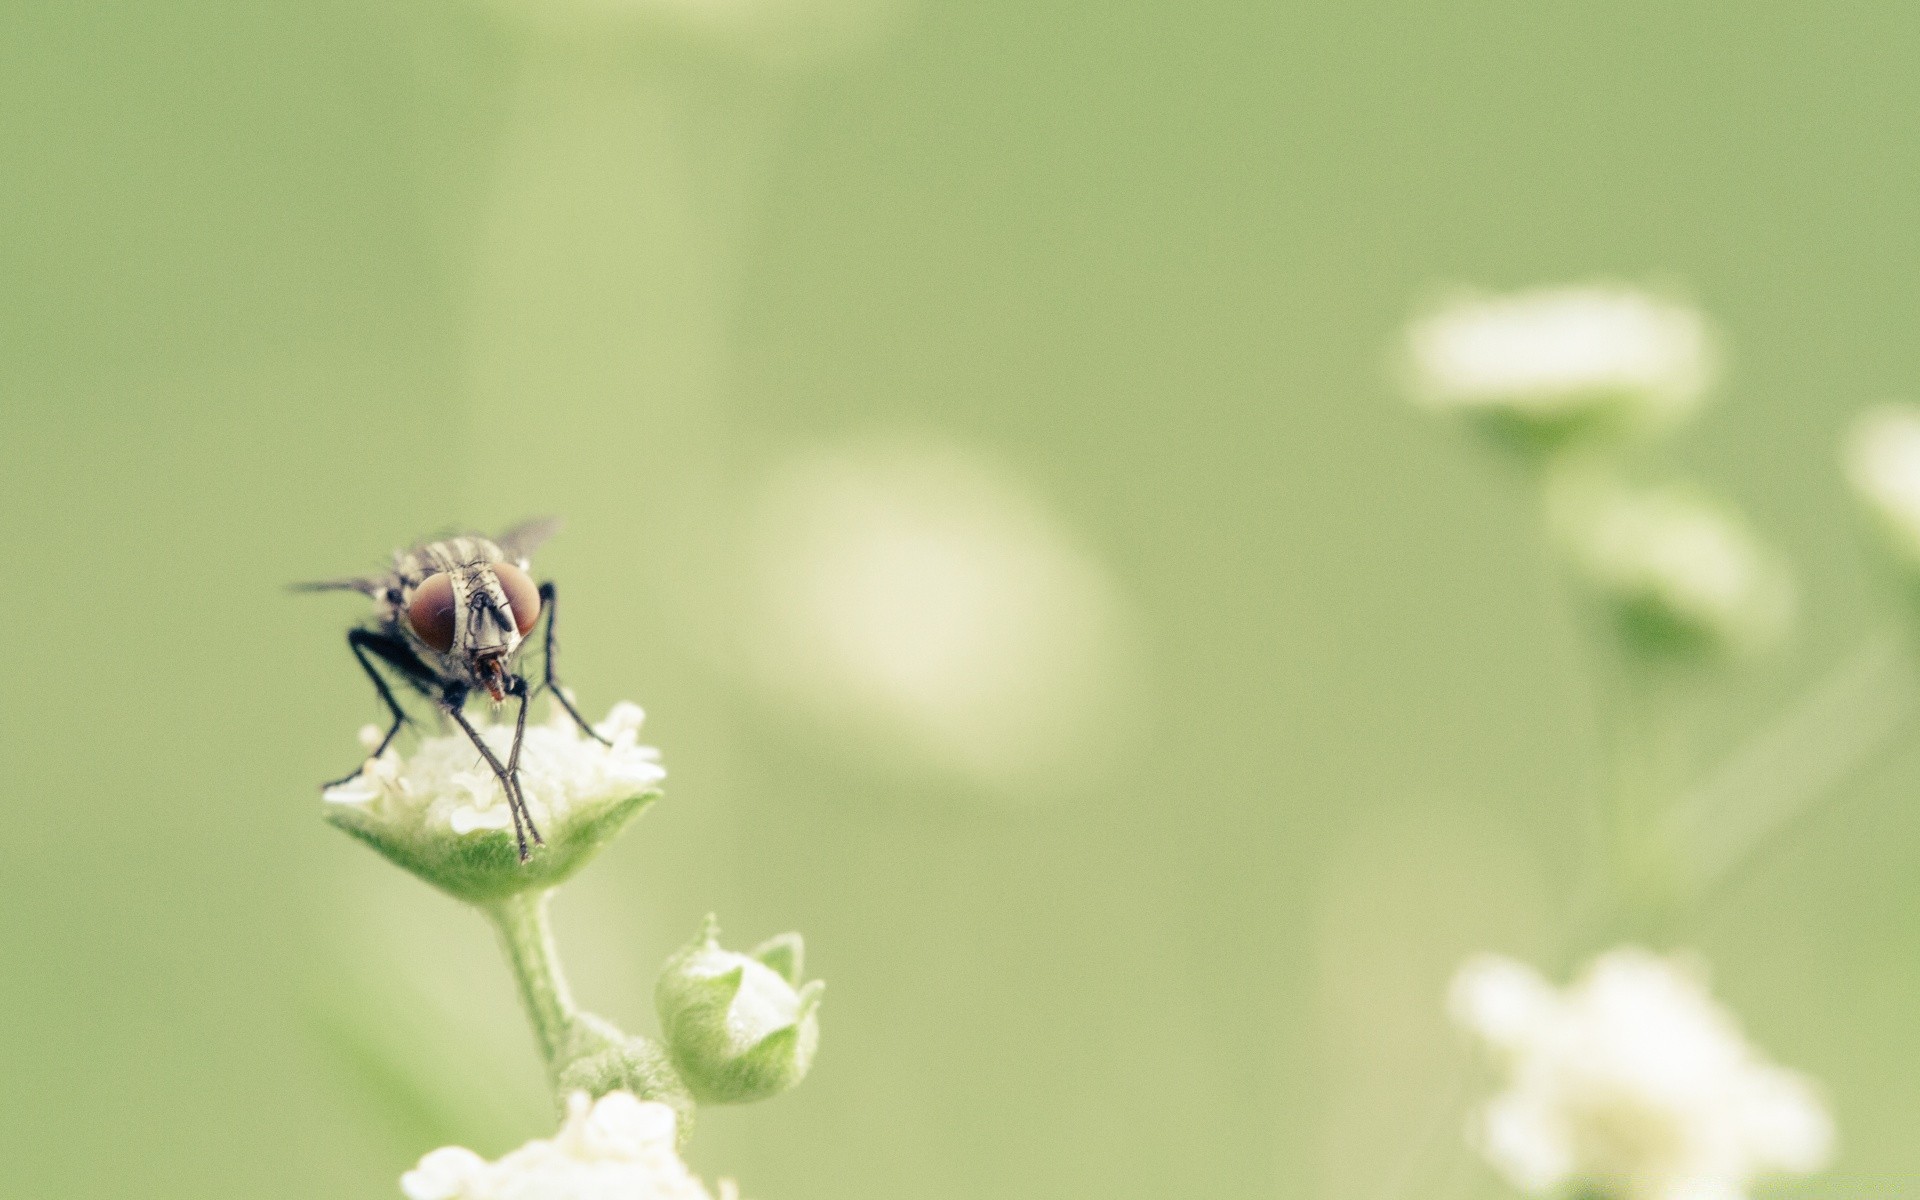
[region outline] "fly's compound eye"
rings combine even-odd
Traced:
[[[451,577],[445,573],[437,573],[427,578],[414,592],[406,607],[405,616],[408,625],[421,640],[434,650],[443,654],[451,651],[456,631],[455,596]]]
[[[519,633],[524,637],[538,620],[541,610],[541,601],[538,589],[526,573],[510,563],[495,563],[492,568],[510,605]]]

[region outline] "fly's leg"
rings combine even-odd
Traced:
[[[447,701],[446,711],[469,738],[499,779],[507,797],[512,815],[520,860],[524,863],[530,858],[527,838],[522,822],[525,815],[524,802],[520,795],[516,778],[499,759],[464,714],[459,703],[465,696],[457,693]]]
[[[507,690],[509,694],[517,697],[519,701],[513,742],[507,765],[507,774],[515,780],[515,786],[520,798],[521,815],[534,843],[544,845],[544,840],[532,818],[530,810],[525,803],[524,790],[519,787],[518,767],[531,692],[524,678],[517,676],[510,677]]]
[[[367,656],[369,649],[390,665],[394,665],[389,654],[381,652],[390,649],[384,643],[389,640],[369,630],[355,629],[348,632],[348,643],[354,656],[374,685],[380,698],[392,716],[392,721],[377,749],[368,756],[368,760],[379,757],[391,744],[408,719],[385,680]],[[323,790],[349,782],[361,773],[367,760],[363,760],[362,764],[344,777],[321,784]]]
[[[523,863],[529,859],[528,844],[521,818],[521,805],[514,777],[500,761],[475,728],[465,717],[461,707],[465,695],[454,693],[446,700],[446,712],[465,733],[500,781],[509,804],[520,859]]]
[[[544,639],[543,680],[541,688],[552,692],[555,698],[583,731],[603,745],[611,746],[611,742],[600,735],[580,713],[562,688],[555,674],[554,663],[556,646],[555,635],[555,608],[557,599],[555,585],[551,581],[540,584],[538,591],[546,624]]]

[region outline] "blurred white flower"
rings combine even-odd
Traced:
[[[358,775],[323,791],[329,821],[373,845],[393,861],[465,900],[482,902],[534,887],[549,887],[567,877],[654,798],[665,775],[657,749],[637,743],[644,714],[638,706],[621,701],[594,727],[611,745],[588,738],[557,704],[549,720],[526,727],[518,773],[528,809],[546,842],[528,863],[520,863],[511,830],[511,813],[498,779],[463,732],[429,736],[403,756],[397,744],[364,764]],[[476,726],[502,762],[510,755],[514,728],[505,722]],[[361,732],[362,745],[377,747],[381,730],[370,726]]]
[[[1609,601],[1635,631],[1662,640],[1693,641],[1721,648],[1753,651],[1774,642],[1785,630],[1793,609],[1793,588],[1783,562],[1756,539],[1732,510],[1684,487],[1636,489],[1611,482],[1568,479],[1555,488],[1556,524],[1581,577]]]
[[[1740,1200],[1754,1180],[1769,1174],[1814,1172],[1829,1160],[1833,1141],[1832,1121],[1811,1084],[1800,1075],[1764,1061],[1687,965],[1638,948],[1621,948],[1599,957],[1573,985],[1560,992],[1525,964],[1494,956],[1479,956],[1465,963],[1452,982],[1448,1003],[1454,1022],[1481,1038],[1504,1061],[1509,1084],[1476,1119],[1475,1139],[1492,1164],[1520,1190],[1535,1194],[1577,1183],[1613,1200]]]
[[[1920,565],[1920,410],[1904,405],[1887,405],[1868,412],[1854,423],[1846,447],[1846,469],[1852,488],[1880,522],[1898,552],[1913,565]]]
[[[464,1147],[446,1147],[429,1153],[399,1181],[406,1200],[714,1200],[711,1194],[680,1160],[675,1147],[675,1113],[664,1104],[640,1101],[629,1092],[615,1091],[591,1102],[585,1092],[572,1093],[562,1127],[553,1139],[531,1141],[492,1164]],[[731,1184],[721,1183],[720,1200],[733,1198]]]
[[[1564,432],[1588,423],[1654,430],[1676,424],[1696,410],[1715,372],[1711,341],[1705,322],[1694,310],[1627,287],[1597,285],[1540,289],[1496,297],[1464,296],[1412,324],[1409,335],[1414,396],[1433,409],[1507,419],[1538,430]]]
[[[798,458],[776,473],[754,512],[754,606],[745,616],[746,650],[757,679],[778,698],[829,722],[991,784],[1022,788],[1067,767],[1100,762],[1124,716],[1131,684],[1122,606],[1105,571],[1028,491],[964,449],[932,443],[873,440],[829,448]]]

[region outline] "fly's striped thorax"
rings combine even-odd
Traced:
[[[505,554],[495,542],[485,537],[464,535],[420,544],[396,553],[387,591],[375,597],[379,619],[388,624],[400,624],[405,605],[415,590],[434,574],[462,575],[473,566],[507,561]]]
[[[505,556],[497,544],[486,538],[471,536],[462,536],[423,544],[396,556],[395,573],[407,590],[416,587],[433,574],[454,572],[466,567],[506,561]]]

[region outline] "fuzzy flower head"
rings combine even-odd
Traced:
[[[1787,569],[1778,556],[1755,537],[1734,509],[1688,487],[1632,488],[1610,480],[1568,478],[1554,492],[1555,521],[1562,545],[1579,577],[1612,612],[1628,635],[1649,650],[1694,652],[1749,652],[1769,647],[1785,632],[1793,611],[1793,588]]]
[[[1640,432],[1664,430],[1682,422],[1698,408],[1715,373],[1710,332],[1697,311],[1628,287],[1596,285],[1547,288],[1494,297],[1470,295],[1457,298],[1411,325],[1408,346],[1412,393],[1424,407],[1477,419],[1524,442],[1551,447],[1592,432]]]
[[[492,1164],[466,1148],[449,1146],[429,1153],[399,1181],[406,1200],[715,1200],[704,1186],[676,1155],[675,1113],[663,1103],[641,1101],[628,1092],[615,1091],[592,1102],[584,1091],[571,1093],[563,1126],[552,1139],[533,1140]],[[722,1182],[719,1200],[734,1199],[732,1186]]]
[[[1518,1190],[1537,1195],[1575,1183],[1608,1200],[1741,1200],[1754,1180],[1769,1174],[1813,1172],[1829,1159],[1834,1136],[1830,1118],[1809,1081],[1762,1058],[1688,965],[1632,947],[1601,955],[1571,987],[1557,991],[1533,969],[1510,959],[1483,955],[1466,962],[1452,982],[1449,999],[1453,1020],[1486,1043],[1507,1068],[1507,1086],[1477,1118],[1473,1134],[1488,1159]]]
[[[640,707],[622,701],[595,728],[610,746],[587,737],[557,704],[550,720],[525,729],[518,774],[529,811],[546,842],[527,864],[519,861],[508,802],[497,778],[462,732],[424,738],[408,755],[393,747],[367,762],[356,776],[323,792],[328,819],[404,867],[462,899],[480,903],[533,887],[551,887],[570,875],[657,796],[664,773],[657,750],[636,741],[644,716]],[[502,762],[509,758],[514,732],[512,724],[480,725],[479,731]],[[380,731],[370,726],[361,737],[370,750],[378,746]]]
[[[1854,492],[1875,519],[1892,548],[1908,569],[1920,571],[1920,409],[1903,405],[1888,405],[1865,414],[1854,424],[1846,448],[1846,469]]]

